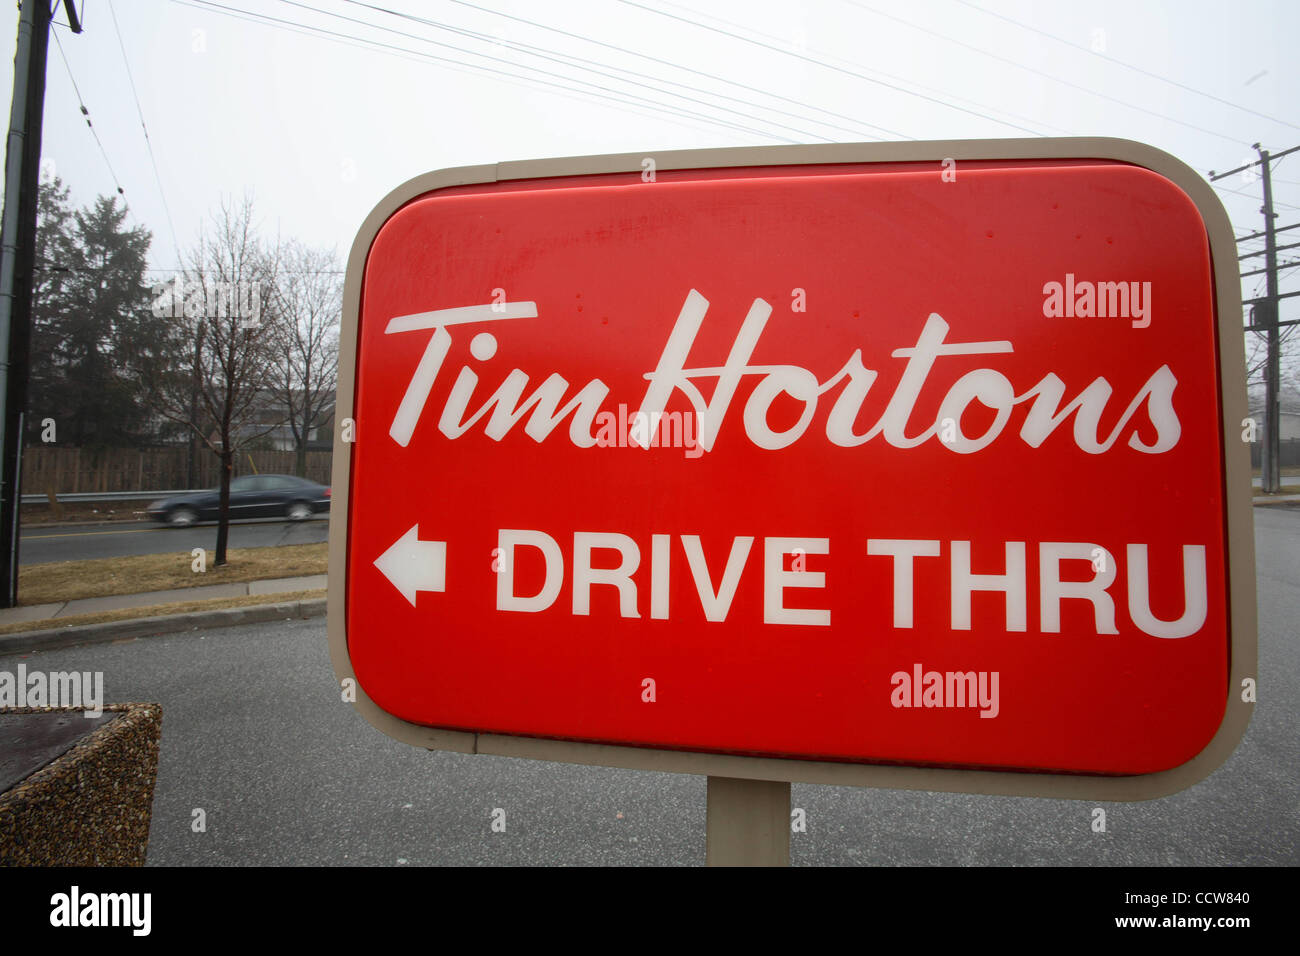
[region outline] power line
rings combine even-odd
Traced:
[[[89,266],[71,267],[55,265],[51,260],[45,259],[45,271],[58,271],[76,273],[85,273],[111,271],[117,267],[112,265],[102,266]],[[337,269],[328,270],[324,269],[315,270],[305,269],[278,269],[276,275],[345,275],[347,270]],[[182,268],[158,267],[147,267],[142,270],[147,273],[162,273],[185,274],[193,270]]]
[[[108,6],[121,51],[133,98],[137,109],[144,138],[151,161],[164,211],[173,240],[174,250],[177,256],[178,266],[182,261],[178,239],[169,206],[167,202],[154,152],[145,121],[141,104],[137,93],[124,44],[116,16],[113,2],[109,0]]]
[[[55,39],[56,45],[70,80],[82,114],[102,155],[118,194],[125,198],[124,190],[120,184],[107,153],[91,121],[88,109],[85,105],[74,77],[68,60],[62,47],[57,30],[51,29],[51,33]]]
[[[1252,198],[1256,198],[1251,193],[1241,190],[1231,188],[1212,183],[1214,188],[1222,191]],[[1290,204],[1274,199],[1273,205],[1294,210],[1300,210],[1300,206]]]
[[[1266,274],[1273,270],[1266,267],[1259,269],[1241,273],[1239,277],[1244,278],[1254,275]],[[1300,264],[1300,260],[1289,260],[1291,261],[1276,263],[1276,271],[1295,266]]]
[[[1100,93],[1089,88],[1011,59],[990,52],[973,45],[876,9],[856,0],[844,0],[850,5],[904,25],[908,27],[940,38],[981,55],[1061,84],[1084,93],[1188,128],[1209,135],[1235,143],[1240,141],[1217,131],[1195,125],[1137,105],[1130,101]],[[632,0],[620,0],[628,4]]]
[[[375,29],[436,46],[443,47],[462,53],[501,63],[514,68],[528,70],[561,79],[592,86],[607,93],[643,101],[659,108],[665,105],[653,100],[620,90],[602,86],[577,78],[482,53],[444,42],[378,25],[357,19],[307,6],[294,0],[281,0],[281,2],[316,13],[334,17],[369,28]],[[682,111],[686,115],[694,116],[717,123],[719,119],[681,107],[668,107]],[[780,137],[765,131],[738,125],[737,128],[762,136]],[[764,119],[746,116],[747,119],[765,123]],[[709,108],[724,109],[705,103]],[[809,135],[801,131],[794,130],[802,135]],[[798,142],[787,138],[786,142]],[[730,120],[720,120],[730,124]]]
[[[490,35],[397,11],[356,0],[344,0],[344,2],[370,10],[383,13],[482,41],[495,43],[568,66],[573,66],[607,76],[611,75],[600,71],[578,65],[584,63],[607,68],[644,80],[648,80],[739,103],[754,109],[763,110],[787,116],[811,121],[818,124],[860,135],[860,131],[801,114],[750,101],[719,92],[622,67],[618,67],[592,59],[545,48],[515,40],[501,40]],[[763,122],[789,129],[802,135],[825,139],[826,137],[768,119],[739,114]],[[862,122],[858,122],[859,128],[866,128],[895,135],[890,131]],[[715,109],[720,108],[715,104],[686,97]],[[374,25],[378,30],[384,28]],[[730,82],[720,78],[721,82]],[[292,0],[281,0],[288,3]],[[566,61],[578,61],[573,63]]]
[[[337,269],[333,270],[295,270],[279,269],[276,274],[281,275],[346,275],[346,270]],[[160,268],[147,268],[145,272],[162,273],[173,273],[182,274],[192,271],[181,268]]]
[[[901,133],[861,121],[854,117],[804,103],[782,95],[752,88],[726,78],[613,44],[577,34],[558,28],[482,6],[463,0],[448,0],[455,4],[601,47],[700,76],[735,87],[760,92],[765,96],[795,105],[805,110],[809,109],[875,129],[899,139],[915,139]],[[816,121],[826,125],[824,121]]]
[[[931,102],[946,108],[956,110],[1036,136],[1042,135],[1036,131],[1005,120],[1001,120],[982,112],[963,107],[890,83],[872,77],[813,57],[740,35],[732,31],[722,29],[630,0],[617,0],[621,3],[663,17],[716,33],[798,59],[908,95]]]
[[[311,28],[294,26],[285,20],[282,24],[264,22],[253,17],[265,17],[265,15],[228,7],[222,7],[218,4],[201,5],[206,0],[171,0],[171,2],[261,26],[267,26],[313,39],[320,39],[320,35]],[[427,58],[417,52],[393,48],[400,53],[374,49],[367,41],[341,39],[326,37],[330,41],[372,53],[378,53],[416,62]]]
[[[1266,231],[1259,231],[1237,238],[1238,242],[1250,240],[1266,236]],[[1300,222],[1283,227],[1278,227],[1273,230],[1275,234],[1293,229],[1300,228]]]
[[[314,34],[352,45],[362,44],[377,48],[374,52],[392,51],[399,55],[448,64],[458,69],[467,69],[504,77],[512,83],[524,83],[551,87],[590,98],[608,100],[639,112],[650,110],[690,121],[696,117],[712,125],[748,133],[764,138],[795,142],[784,137],[748,127],[717,117],[711,117],[670,106],[620,91],[596,92],[581,86],[604,90],[594,84],[494,57],[463,50],[471,55],[504,63],[515,68],[543,73],[579,83],[579,88],[477,64],[412,50],[377,40],[362,38],[349,34],[227,6],[208,0],[172,0],[178,3],[278,28],[288,28],[293,32],[309,31]]]
[[[1217,172],[1211,169],[1208,175],[1211,180],[1215,181],[1264,163],[1264,159],[1249,161],[1225,172]],[[1296,146],[1270,156],[1270,162],[1280,162],[1287,156],[1300,150],[1300,146]],[[1255,142],[1251,148],[1258,149],[1260,144]]]
[[[1237,257],[1239,261],[1249,258],[1267,254],[1265,249],[1240,255]],[[1275,251],[1282,251],[1300,247],[1300,242],[1277,246],[1275,246]]]
[[[1077,49],[1143,75],[1251,114],[1299,130],[1300,126],[1241,105],[1133,65],[1106,54],[1073,42],[991,10],[984,9],[967,0],[956,0],[961,4],[975,10],[1070,47]]]
[[[925,86],[914,81],[876,68],[870,72],[926,91],[977,107],[995,112],[1066,135],[1071,135],[1070,132],[1045,121],[1024,116],[1005,109],[957,96],[948,91]],[[659,0],[666,6],[697,15],[703,19],[722,24],[779,43],[781,38],[702,11],[695,11],[669,0]],[[815,53],[822,58],[851,66],[858,66],[851,61],[829,55],[822,51],[808,51]]]
[[[482,54],[438,41],[323,10],[292,0],[280,0],[285,4],[307,10],[313,13],[331,16],[353,23],[427,43],[481,56]],[[491,38],[473,31],[445,25],[431,20],[353,0],[344,0],[364,8],[414,22],[430,26],[474,39],[491,42]],[[703,100],[663,90],[655,90],[702,105],[710,109],[724,110],[747,120],[778,126],[805,137],[828,139],[823,136],[758,116],[744,113]],[[575,67],[620,82],[629,82],[614,74],[590,67],[568,62],[551,52],[533,52],[539,48],[513,41],[499,41],[501,45],[513,48],[525,48],[520,52],[566,66]],[[657,80],[657,78],[624,70],[620,70],[646,79]],[[588,63],[595,62],[582,58],[569,56],[568,59],[575,59]],[[534,68],[518,64],[526,69]]]
[[[608,100],[637,112],[645,113],[648,108],[640,103],[630,102],[627,97],[649,104],[649,110],[683,119],[691,125],[696,114],[616,91],[611,95],[534,78],[477,64],[407,49],[399,46],[254,12],[229,7],[207,0],[172,0],[177,3],[292,32],[321,37],[374,52],[415,60],[445,63],[458,71],[470,70],[504,77],[513,84],[550,87],[591,99]],[[790,140],[714,117],[704,116],[704,121],[713,125],[750,133],[762,137]],[[471,52],[470,55],[497,60],[518,68],[519,64]],[[573,80],[585,86],[595,86],[580,80]],[[523,67],[540,73],[536,68]]]

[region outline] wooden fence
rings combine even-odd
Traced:
[[[1285,467],[1300,466],[1300,439],[1284,439],[1279,439],[1279,465]],[[1261,468],[1263,443],[1261,438],[1250,445],[1252,468]]]
[[[215,488],[219,480],[219,459],[204,448],[195,455],[196,476],[191,483],[188,479],[188,450],[185,446],[148,449],[95,449],[37,445],[24,448],[22,465],[23,471],[21,490],[23,494],[153,491],[194,488]],[[235,463],[235,475],[256,473],[295,474],[296,454],[292,451],[251,450],[240,453]],[[308,451],[305,478],[329,485],[332,455],[331,451]]]

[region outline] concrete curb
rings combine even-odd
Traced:
[[[0,636],[0,656],[43,650],[163,635],[190,630],[223,627],[285,619],[323,617],[326,612],[326,598],[270,603],[234,608],[228,608],[22,632]]]

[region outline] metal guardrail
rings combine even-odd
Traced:
[[[212,489],[198,489],[193,491],[181,490],[112,492],[64,493],[58,493],[55,497],[59,503],[129,501],[151,501],[174,496],[196,493]],[[21,504],[37,504],[48,503],[48,496],[44,494],[23,494],[21,498]]]

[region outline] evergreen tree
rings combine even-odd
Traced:
[[[74,247],[72,239],[73,214],[68,201],[68,190],[55,178],[51,181],[42,181],[39,194],[35,268],[32,302],[32,330],[29,372],[29,392],[26,439],[28,443],[37,442],[44,418],[54,418],[57,424],[62,411],[56,398],[64,377],[58,359],[66,317],[70,311],[68,283]]]
[[[150,307],[154,298],[144,276],[151,235],[146,229],[126,227],[126,209],[114,198],[100,197],[86,209],[69,211],[66,189],[57,180],[42,187],[37,255],[43,270],[35,298],[31,390],[29,402],[30,441],[43,418],[55,418],[59,443],[84,447],[133,446],[156,438],[157,426],[145,404],[139,369],[165,362],[166,320],[154,316]]]

